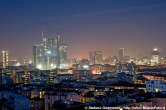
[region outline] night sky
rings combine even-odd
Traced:
[[[162,55],[166,57],[166,0],[0,0],[0,50],[5,49],[9,50],[9,57],[11,58],[32,57],[32,46],[41,42],[42,37],[41,34],[43,30],[45,36],[51,37],[55,37],[59,33],[63,35],[64,41],[68,44],[69,48],[68,51],[69,57],[88,57],[89,50],[102,50],[105,56],[113,55],[117,55],[117,50],[122,47],[126,48],[126,54],[133,56],[149,56],[151,52],[152,48],[157,47],[160,49]]]

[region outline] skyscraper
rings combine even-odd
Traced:
[[[65,64],[67,61],[67,45],[65,44],[61,44],[59,48],[60,58],[60,64]]]
[[[158,48],[154,48],[152,52],[152,54],[151,65],[154,65],[159,64],[159,52]]]
[[[90,51],[89,56],[90,60],[90,64],[102,64],[103,60],[103,56],[102,51],[93,51],[95,52]]]
[[[95,60],[94,55],[95,57],[94,52],[90,51],[89,54],[89,60],[91,65],[95,64]]]
[[[54,69],[55,68],[59,68],[61,63],[62,64],[63,64],[67,62],[67,45],[64,44],[61,36],[58,35],[56,38],[46,38],[46,37],[42,39],[42,43],[39,45],[33,46],[33,62],[36,67],[36,68],[46,70]]]
[[[95,51],[95,64],[102,64],[103,60],[103,56],[102,51]]]
[[[120,63],[121,62],[123,62],[124,56],[124,48],[120,48],[118,54]]]
[[[2,52],[2,67],[5,69],[8,65],[8,51],[4,50]]]

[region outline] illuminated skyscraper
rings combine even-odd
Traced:
[[[28,72],[24,72],[24,84],[29,84],[30,82],[30,74],[32,73]]]
[[[124,56],[124,48],[120,48],[118,54],[120,63],[121,62],[123,62]]]
[[[39,69],[48,70],[56,68],[60,68],[61,63],[62,64],[65,64],[67,61],[67,45],[64,44],[61,36],[58,35],[56,38],[44,38],[42,39],[42,43],[39,45],[33,46],[33,62],[35,66]]]
[[[94,55],[95,57],[94,52],[90,51],[89,54],[89,60],[91,65],[95,64],[95,60]]]
[[[159,64],[159,52],[158,48],[154,48],[152,54],[151,65],[154,65]]]
[[[67,45],[63,44],[61,44],[59,48],[60,60],[60,64],[65,64],[67,61]]]
[[[95,51],[95,64],[102,64],[103,60],[103,56],[102,51]]]
[[[2,52],[2,67],[5,69],[8,65],[8,51],[4,50]]]
[[[42,62],[42,59],[44,55],[44,47],[43,49],[42,45],[35,45],[37,46],[33,46],[33,64],[36,66],[40,64],[42,64],[43,60]]]
[[[90,64],[102,64],[103,60],[103,56],[102,51],[96,51],[92,52],[92,50],[89,54],[90,62]]]

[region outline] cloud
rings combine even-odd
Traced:
[[[103,11],[92,12],[79,14],[72,15],[75,16],[81,17],[92,16],[98,16],[108,14],[112,14],[123,13],[132,11],[141,10],[147,10],[156,8],[165,7],[166,5],[166,4],[154,4],[152,5],[139,6],[131,7],[121,8],[115,9],[101,10]]]

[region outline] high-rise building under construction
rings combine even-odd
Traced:
[[[36,68],[44,70],[49,70],[57,68],[60,68],[61,63],[62,64],[66,64],[67,60],[67,45],[63,43],[63,41],[62,37],[58,35],[56,38],[48,38],[44,37],[42,40],[41,44],[33,46],[33,62],[36,67]]]

